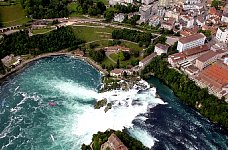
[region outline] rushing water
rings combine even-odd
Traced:
[[[32,63],[30,66],[17,75],[11,78],[1,86],[0,93],[0,149],[5,150],[29,150],[33,149],[38,150],[42,150],[46,149],[53,150],[62,150],[79,149],[82,143],[90,144],[92,135],[98,131],[104,131],[109,128],[120,130],[125,128],[132,136],[143,142],[143,144],[154,149],[228,149],[228,137],[224,135],[206,119],[191,109],[180,103],[170,90],[156,79],[152,79],[148,82],[153,83],[163,100],[154,97],[155,88],[138,94],[136,89],[126,92],[118,90],[101,93],[97,92],[101,84],[101,75],[93,68],[84,62],[73,58],[59,56],[42,59]],[[103,108],[96,111],[93,107],[96,100],[106,98],[113,103],[113,108],[105,114]],[[52,107],[47,103],[51,101],[57,105]]]

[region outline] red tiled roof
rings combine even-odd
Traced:
[[[185,43],[186,43],[197,40],[202,38],[206,38],[204,37],[206,36],[201,33],[197,33],[186,37],[184,37],[178,40],[180,41],[180,42],[184,44]]]
[[[211,7],[208,11],[208,13],[212,15],[216,15],[217,11],[215,7]]]
[[[187,56],[191,56],[199,53],[204,52],[209,50],[209,47],[206,45],[201,45],[203,46],[199,46],[194,48],[188,49],[182,52]]]
[[[228,66],[226,66],[220,63],[217,63],[213,65],[208,67],[201,72],[200,77],[202,81],[207,82],[207,83],[212,85],[215,89],[221,89],[222,87],[227,85],[228,83]]]

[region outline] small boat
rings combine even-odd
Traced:
[[[51,106],[56,106],[58,104],[54,102],[48,102],[48,105]]]

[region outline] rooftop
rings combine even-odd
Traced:
[[[174,64],[175,63],[185,59],[186,57],[186,55],[181,52],[182,53],[176,53],[171,55],[170,54],[168,58],[170,58]]]
[[[201,45],[203,46],[199,46],[194,48],[188,49],[182,52],[187,56],[190,56],[200,53],[204,52],[209,50],[209,47],[206,45]]]
[[[113,144],[110,144],[110,147],[112,145],[111,149],[112,148],[116,150],[128,150],[128,149],[121,141],[113,132],[109,138],[108,137],[108,142]]]
[[[158,54],[155,53],[153,53],[149,55],[139,62],[144,63],[153,58]]]
[[[219,54],[219,53],[223,53],[225,51],[219,50],[221,51],[217,51],[209,50],[208,52],[204,54],[197,58],[198,61],[205,62],[211,58]]]
[[[167,50],[169,47],[169,46],[159,43],[158,43],[154,46],[157,47],[163,50]]]
[[[110,73],[119,74],[123,73],[123,69],[115,69],[110,72]]]
[[[213,86],[213,87],[221,89],[223,86],[227,86],[228,82],[228,66],[224,65],[221,63],[217,63],[215,64],[210,66],[203,70],[200,75],[201,80],[203,80],[207,82]]]
[[[178,40],[182,43],[185,44],[185,43],[189,43],[189,42],[204,38],[206,38],[206,36],[201,33],[197,33],[186,37],[184,37]]]
[[[208,11],[208,13],[212,15],[216,15],[217,11],[215,7],[211,7]]]

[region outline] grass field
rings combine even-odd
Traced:
[[[4,27],[9,26],[22,24],[28,22],[29,20],[26,16],[23,9],[20,4],[15,4],[17,5],[4,6],[0,6],[0,21],[1,23]]]
[[[42,29],[36,29],[32,30],[32,33],[35,34],[41,34],[46,33],[55,29],[50,28],[44,28]]]
[[[92,27],[80,26],[76,26],[78,27],[73,27],[74,31],[76,35],[77,36],[82,39],[86,41],[87,42],[95,41],[103,39],[109,39],[111,38],[111,34],[113,30],[112,28],[106,27],[103,28],[99,27]]]

